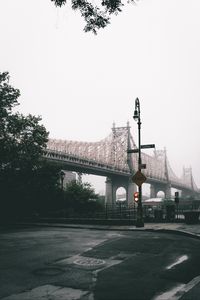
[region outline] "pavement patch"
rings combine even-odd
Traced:
[[[104,260],[99,258],[89,257],[87,255],[87,257],[80,255],[76,255],[69,258],[63,259],[59,261],[56,261],[55,264],[64,267],[70,265],[83,269],[91,270],[102,269],[107,268],[113,265],[121,263],[123,261],[120,259],[115,259],[111,258],[105,259]]]
[[[41,268],[33,271],[34,274],[37,275],[51,276],[55,276],[65,272],[66,271],[62,269],[57,267],[47,267],[45,268]]]
[[[110,232],[106,235],[110,238],[115,238],[122,237],[125,235],[118,233],[114,233],[116,232],[112,233],[114,232]],[[105,241],[106,241],[106,240],[105,239]]]
[[[40,300],[38,299],[45,300],[77,300],[84,296],[88,295],[88,300],[90,296],[93,296],[87,291],[82,291],[84,290],[70,288],[51,285],[44,285],[33,289],[32,290],[23,292],[18,294],[14,294],[7,297],[2,298],[1,300],[29,300],[27,299],[34,300]]]

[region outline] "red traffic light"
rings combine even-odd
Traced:
[[[137,202],[139,201],[139,192],[134,192],[134,201]]]

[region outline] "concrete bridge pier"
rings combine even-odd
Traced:
[[[106,184],[105,200],[106,205],[110,206],[114,206],[115,205],[114,201],[115,203],[116,199],[117,198],[113,199],[113,195],[114,194],[113,191],[112,179],[108,177],[106,179],[105,185]]]
[[[134,184],[131,177],[130,176],[128,183],[128,187],[127,198],[127,202],[128,206],[132,204],[134,204],[134,198],[133,200],[134,196],[134,192],[138,191],[137,190],[137,188],[136,184]]]
[[[155,198],[157,194],[156,187],[155,185],[151,184],[150,187],[150,198]]]
[[[165,198],[170,199],[171,199],[172,195],[171,194],[171,184],[168,183],[165,188]]]
[[[106,178],[106,190],[105,197],[106,205],[110,206],[115,207],[116,203],[116,193],[118,188],[122,187],[125,189],[126,193],[126,204],[128,205],[132,203],[133,203],[133,195],[136,190],[136,186],[132,181],[130,177],[118,176],[111,176]]]
[[[160,193],[160,191],[164,192],[165,196],[165,198],[166,198],[170,199],[171,197],[171,185],[170,183],[164,184],[157,183],[156,185],[155,183],[150,185],[150,198],[156,198],[159,191]]]

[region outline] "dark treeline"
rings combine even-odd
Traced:
[[[48,133],[43,125],[40,124],[41,118],[31,115],[25,116],[16,111],[16,106],[19,105],[18,100],[20,94],[19,90],[12,87],[9,83],[9,74],[5,72],[0,74],[0,219],[4,220],[15,217],[21,217],[34,215],[40,215],[45,216],[52,213],[60,215],[64,212],[66,216],[72,213],[80,213],[86,211],[92,211],[101,207],[98,201],[98,196],[89,184],[85,184],[73,182],[69,183],[63,191],[60,185],[60,169],[56,166],[50,164],[42,158],[48,139]]]

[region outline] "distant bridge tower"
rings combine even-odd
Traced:
[[[181,197],[182,196],[184,198],[190,197],[193,196],[193,197],[195,196],[195,192],[194,189],[195,185],[192,173],[192,169],[191,167],[187,168],[183,167],[183,174],[182,176],[184,181],[188,183],[189,186],[190,184],[191,189],[194,191],[193,194],[189,191],[182,189]]]
[[[159,191],[165,192],[164,193],[166,198],[170,199],[171,197],[171,185],[169,177],[169,172],[167,156],[166,150],[164,147],[164,150],[155,150],[154,154],[156,159],[157,159],[163,162],[164,173],[165,175],[166,180],[165,182],[151,183],[150,188],[150,198],[155,198],[157,195]]]

